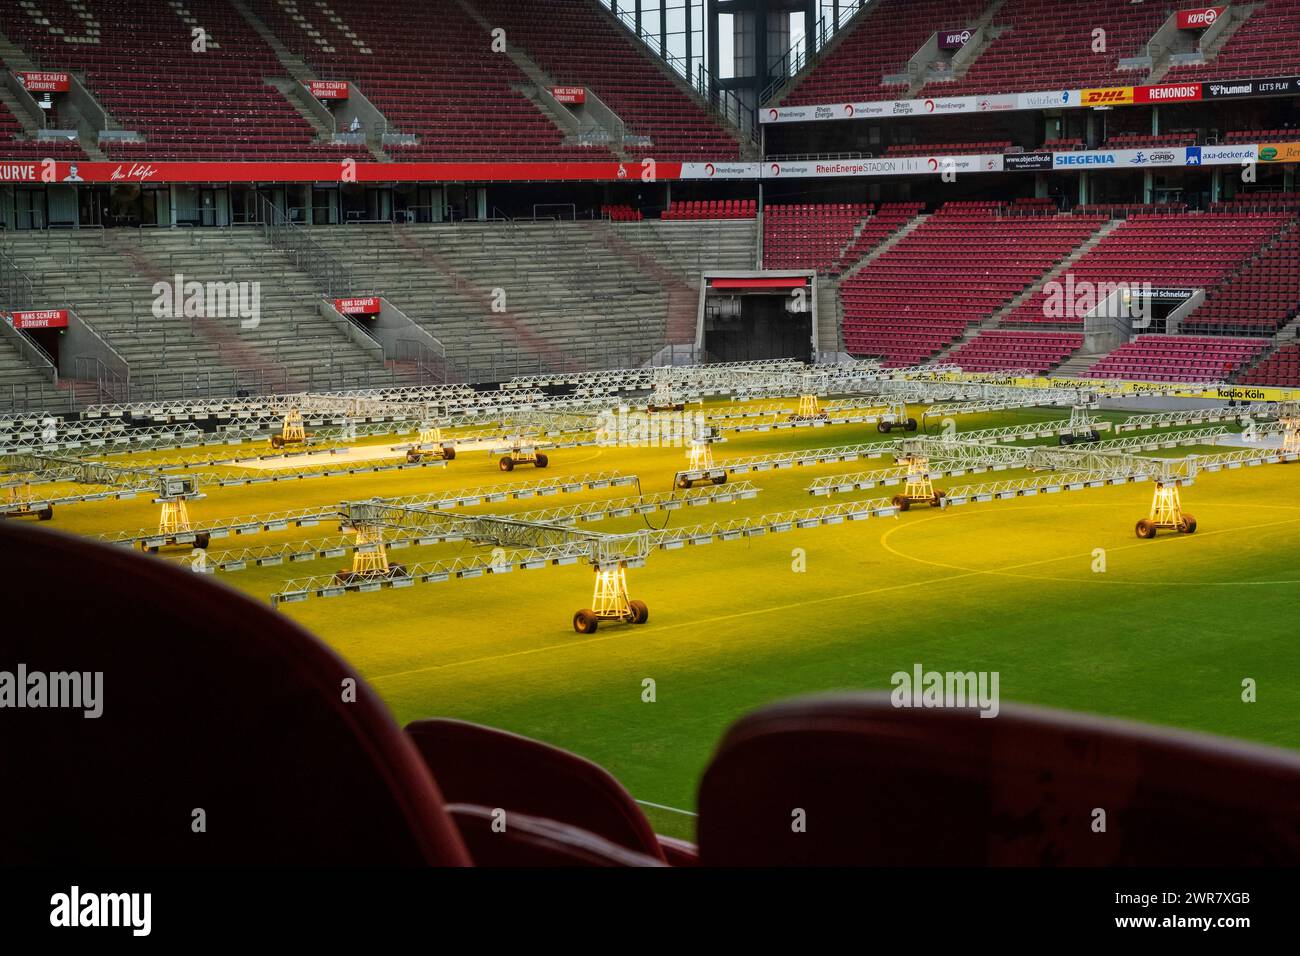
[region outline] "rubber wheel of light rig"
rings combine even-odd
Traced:
[[[910,508],[911,501],[903,495],[893,497],[892,502],[900,511],[907,512]]]
[[[444,448],[444,459],[450,461],[456,459],[456,450],[454,446],[449,446]]]
[[[549,463],[548,457],[544,454],[537,453],[535,457],[535,468],[543,469],[547,467]]]
[[[1184,513],[1182,516],[1182,521],[1179,530],[1185,534],[1194,534],[1198,526],[1196,520],[1192,515]]]
[[[573,627],[576,632],[584,634],[589,634],[593,633],[597,630],[598,620],[594,612],[589,609],[582,609],[575,613],[573,620]]]
[[[644,602],[637,600],[629,601],[629,607],[633,614],[632,623],[638,625],[646,623],[648,619],[648,607]]]
[[[499,460],[499,469],[504,472],[509,472],[513,470],[514,466],[513,460],[507,457]]]
[[[1148,519],[1139,519],[1135,527],[1135,530],[1138,537],[1144,539],[1153,539],[1156,535],[1156,529],[1153,523]]]

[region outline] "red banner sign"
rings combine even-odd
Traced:
[[[328,99],[347,100],[350,95],[350,85],[348,81],[311,81],[306,84],[311,95],[318,99]]]
[[[14,73],[28,92],[67,92],[70,88],[70,75],[65,72],[49,72],[22,71]]]
[[[68,326],[68,312],[65,308],[58,310],[24,311],[17,311],[12,314],[13,328],[20,329],[60,328]]]
[[[1189,83],[1183,84],[1171,83],[1137,87],[1134,91],[1134,102],[1139,104],[1146,103],[1157,103],[1198,101],[1202,99],[1202,87],[1200,83]]]
[[[553,97],[562,104],[577,105],[585,104],[586,91],[584,87],[560,86],[558,87],[552,87],[550,91]]]
[[[1177,11],[1177,28],[1182,29],[1206,29],[1214,25],[1226,9],[1226,6],[1218,6],[1185,11]]]
[[[659,161],[652,167],[641,162],[471,162],[467,163],[263,162],[52,162],[47,165],[40,160],[0,160],[0,184],[85,183],[316,183],[586,181],[636,181],[651,175],[658,181],[682,179],[684,163],[674,161]]]
[[[358,314],[367,315],[379,314],[381,310],[381,303],[379,297],[359,297],[355,298],[345,298],[335,299],[335,309],[342,314],[354,315]]]

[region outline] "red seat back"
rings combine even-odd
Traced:
[[[0,590],[8,618],[0,633],[0,670],[102,673],[102,716],[88,720],[80,709],[5,709],[0,762],[0,865],[276,865],[467,864],[468,856],[425,766],[377,697],[340,658],[288,618],[212,580],[160,560],[11,522],[0,522],[0,551],[6,567],[23,566],[22,575],[5,575]],[[195,832],[196,811],[201,811],[206,832]]]
[[[740,720],[727,732],[700,786],[698,837],[702,865],[1159,865],[1295,863],[1300,859],[1300,754],[1215,737],[1003,703],[996,718],[982,718],[975,709],[896,709],[884,693],[803,699],[766,707]],[[1097,832],[1098,811],[1104,812],[1104,832]],[[799,811],[805,822],[804,833],[795,828]]]
[[[405,730],[435,776],[448,802],[473,804],[519,812],[576,826],[623,847],[663,859],[659,841],[638,805],[615,778],[594,763],[562,749],[504,731],[456,720],[432,719],[410,723]]]

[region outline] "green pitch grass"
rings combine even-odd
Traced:
[[[1132,527],[1149,509],[1153,486],[1145,483],[936,510],[918,506],[907,514],[652,554],[645,568],[629,571],[630,591],[651,609],[646,626],[603,626],[592,636],[572,631],[572,613],[591,602],[592,570],[580,565],[316,600],[281,607],[347,658],[387,701],[398,721],[445,715],[501,727],[568,748],[608,768],[640,800],[668,809],[647,809],[660,832],[691,837],[697,781],[728,724],[754,707],[796,695],[836,690],[888,688],[891,674],[912,669],[999,671],[1001,699],[1124,717],[1300,748],[1300,617],[1300,463],[1203,474],[1182,496],[1200,528],[1192,537],[1162,531],[1154,541],[1137,540]],[[461,456],[447,467],[216,490],[192,507],[196,518],[255,513],[382,495],[400,495],[613,470],[639,475],[644,492],[669,491],[673,472],[684,465],[683,449],[574,448],[551,451],[551,468],[502,474],[487,453]],[[755,499],[581,525],[598,530],[674,527],[895,494],[896,488],[812,498],[805,488],[816,477],[891,466],[885,459],[737,475],[762,489]],[[844,426],[732,435],[714,448],[717,459],[883,439],[873,426]],[[156,524],[156,507],[143,496],[135,501],[66,506],[53,525],[92,535]],[[290,577],[330,573],[349,561],[338,559],[218,574],[217,579],[264,601]],[[475,508],[505,514],[633,494],[636,489],[618,488]],[[213,542],[210,552],[338,534],[332,525]],[[1063,418],[1055,408],[962,418],[961,430]],[[392,552],[406,564],[484,552],[466,543]],[[1000,472],[935,482],[941,488],[1014,477]],[[1257,703],[1242,702],[1244,680],[1257,682]]]

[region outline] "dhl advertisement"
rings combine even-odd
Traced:
[[[1081,106],[1090,107],[1108,105],[1129,105],[1134,104],[1134,87],[1114,87],[1116,88],[1087,89],[1081,90]]]

